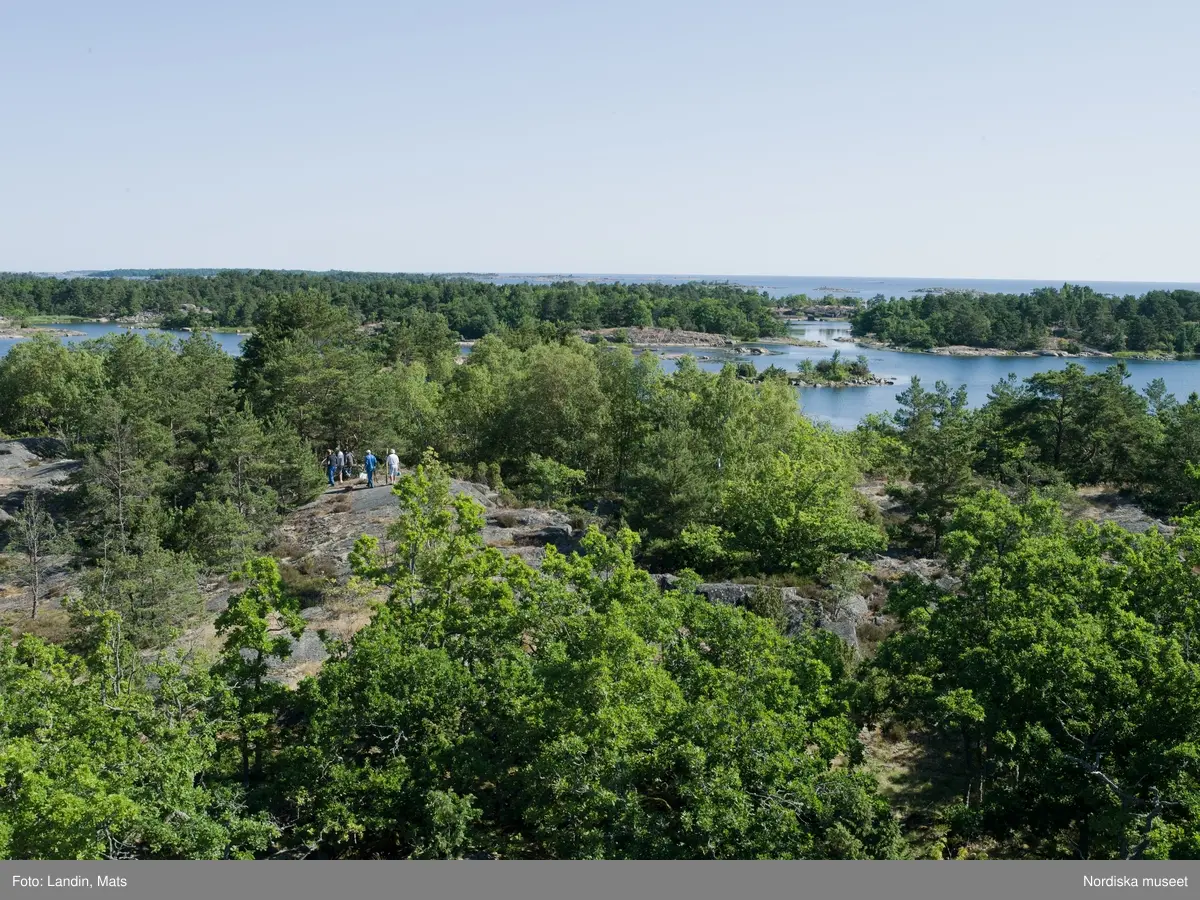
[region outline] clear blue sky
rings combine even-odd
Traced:
[[[427,271],[807,274],[1200,281],[1200,2],[1140,0],[954,2],[658,2],[287,2],[0,2],[0,270],[56,270],[116,267],[239,266]]]

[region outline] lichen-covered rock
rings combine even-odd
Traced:
[[[870,613],[866,600],[860,596],[854,596],[834,610],[825,609],[818,600],[805,597],[792,587],[776,588],[763,588],[759,585],[722,582],[701,584],[696,590],[711,602],[746,607],[759,589],[778,591],[788,618],[788,633],[795,633],[806,627],[815,627],[837,634],[856,654],[859,650],[856,628],[859,618]]]

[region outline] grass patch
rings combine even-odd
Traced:
[[[30,618],[27,608],[5,610],[0,615],[0,628],[9,628],[15,637],[29,634],[51,643],[62,644],[72,637],[73,631],[68,614],[65,610],[56,607],[40,609],[37,618]]]
[[[916,732],[909,732],[897,724],[890,724],[883,729],[872,732],[865,741],[867,770],[874,776],[880,790],[897,813],[915,856],[940,859],[955,854],[957,848],[948,846],[945,812],[960,800],[964,784],[962,775],[955,767],[953,757],[943,748],[939,748]]]
[[[308,557],[295,564],[283,562],[279,568],[281,579],[287,592],[298,599],[302,608],[308,608],[321,605],[336,586],[336,567],[331,559]]]
[[[271,548],[271,554],[280,560],[299,559],[303,557],[307,554],[308,550],[303,544],[296,540],[292,539],[280,539]]]
[[[522,518],[519,513],[505,511],[495,514],[494,521],[501,527],[510,529],[522,526]]]

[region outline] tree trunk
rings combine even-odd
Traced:
[[[35,556],[31,556],[30,561],[32,573],[32,600],[31,619],[36,619],[40,596],[40,560]]]

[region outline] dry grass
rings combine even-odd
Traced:
[[[206,618],[195,625],[174,642],[174,646],[184,654],[198,653],[204,655],[215,656],[219,651],[222,643],[215,631],[214,619]]]
[[[64,643],[72,636],[73,631],[67,612],[58,606],[40,608],[37,618],[30,618],[28,609],[10,609],[0,612],[0,628],[9,628],[15,637],[27,634],[33,635],[51,643]]]
[[[289,669],[274,676],[274,680],[290,688],[296,688],[301,681],[308,677],[315,677],[322,669],[323,663],[319,661],[310,661]]]
[[[298,599],[303,608],[321,605],[335,584],[333,577],[336,571],[331,562],[308,557],[294,565],[286,562],[279,565],[281,580],[286,591]]]
[[[899,623],[886,618],[881,626],[869,620],[858,625],[856,631],[863,657],[869,658],[873,656],[884,639],[899,627]]]
[[[510,511],[502,511],[494,515],[494,520],[499,527],[508,528],[510,529],[522,526],[522,518],[518,513]]]
[[[286,538],[282,537],[274,543],[269,552],[277,558],[281,560],[288,560],[301,558],[309,552],[307,546],[292,538]]]

